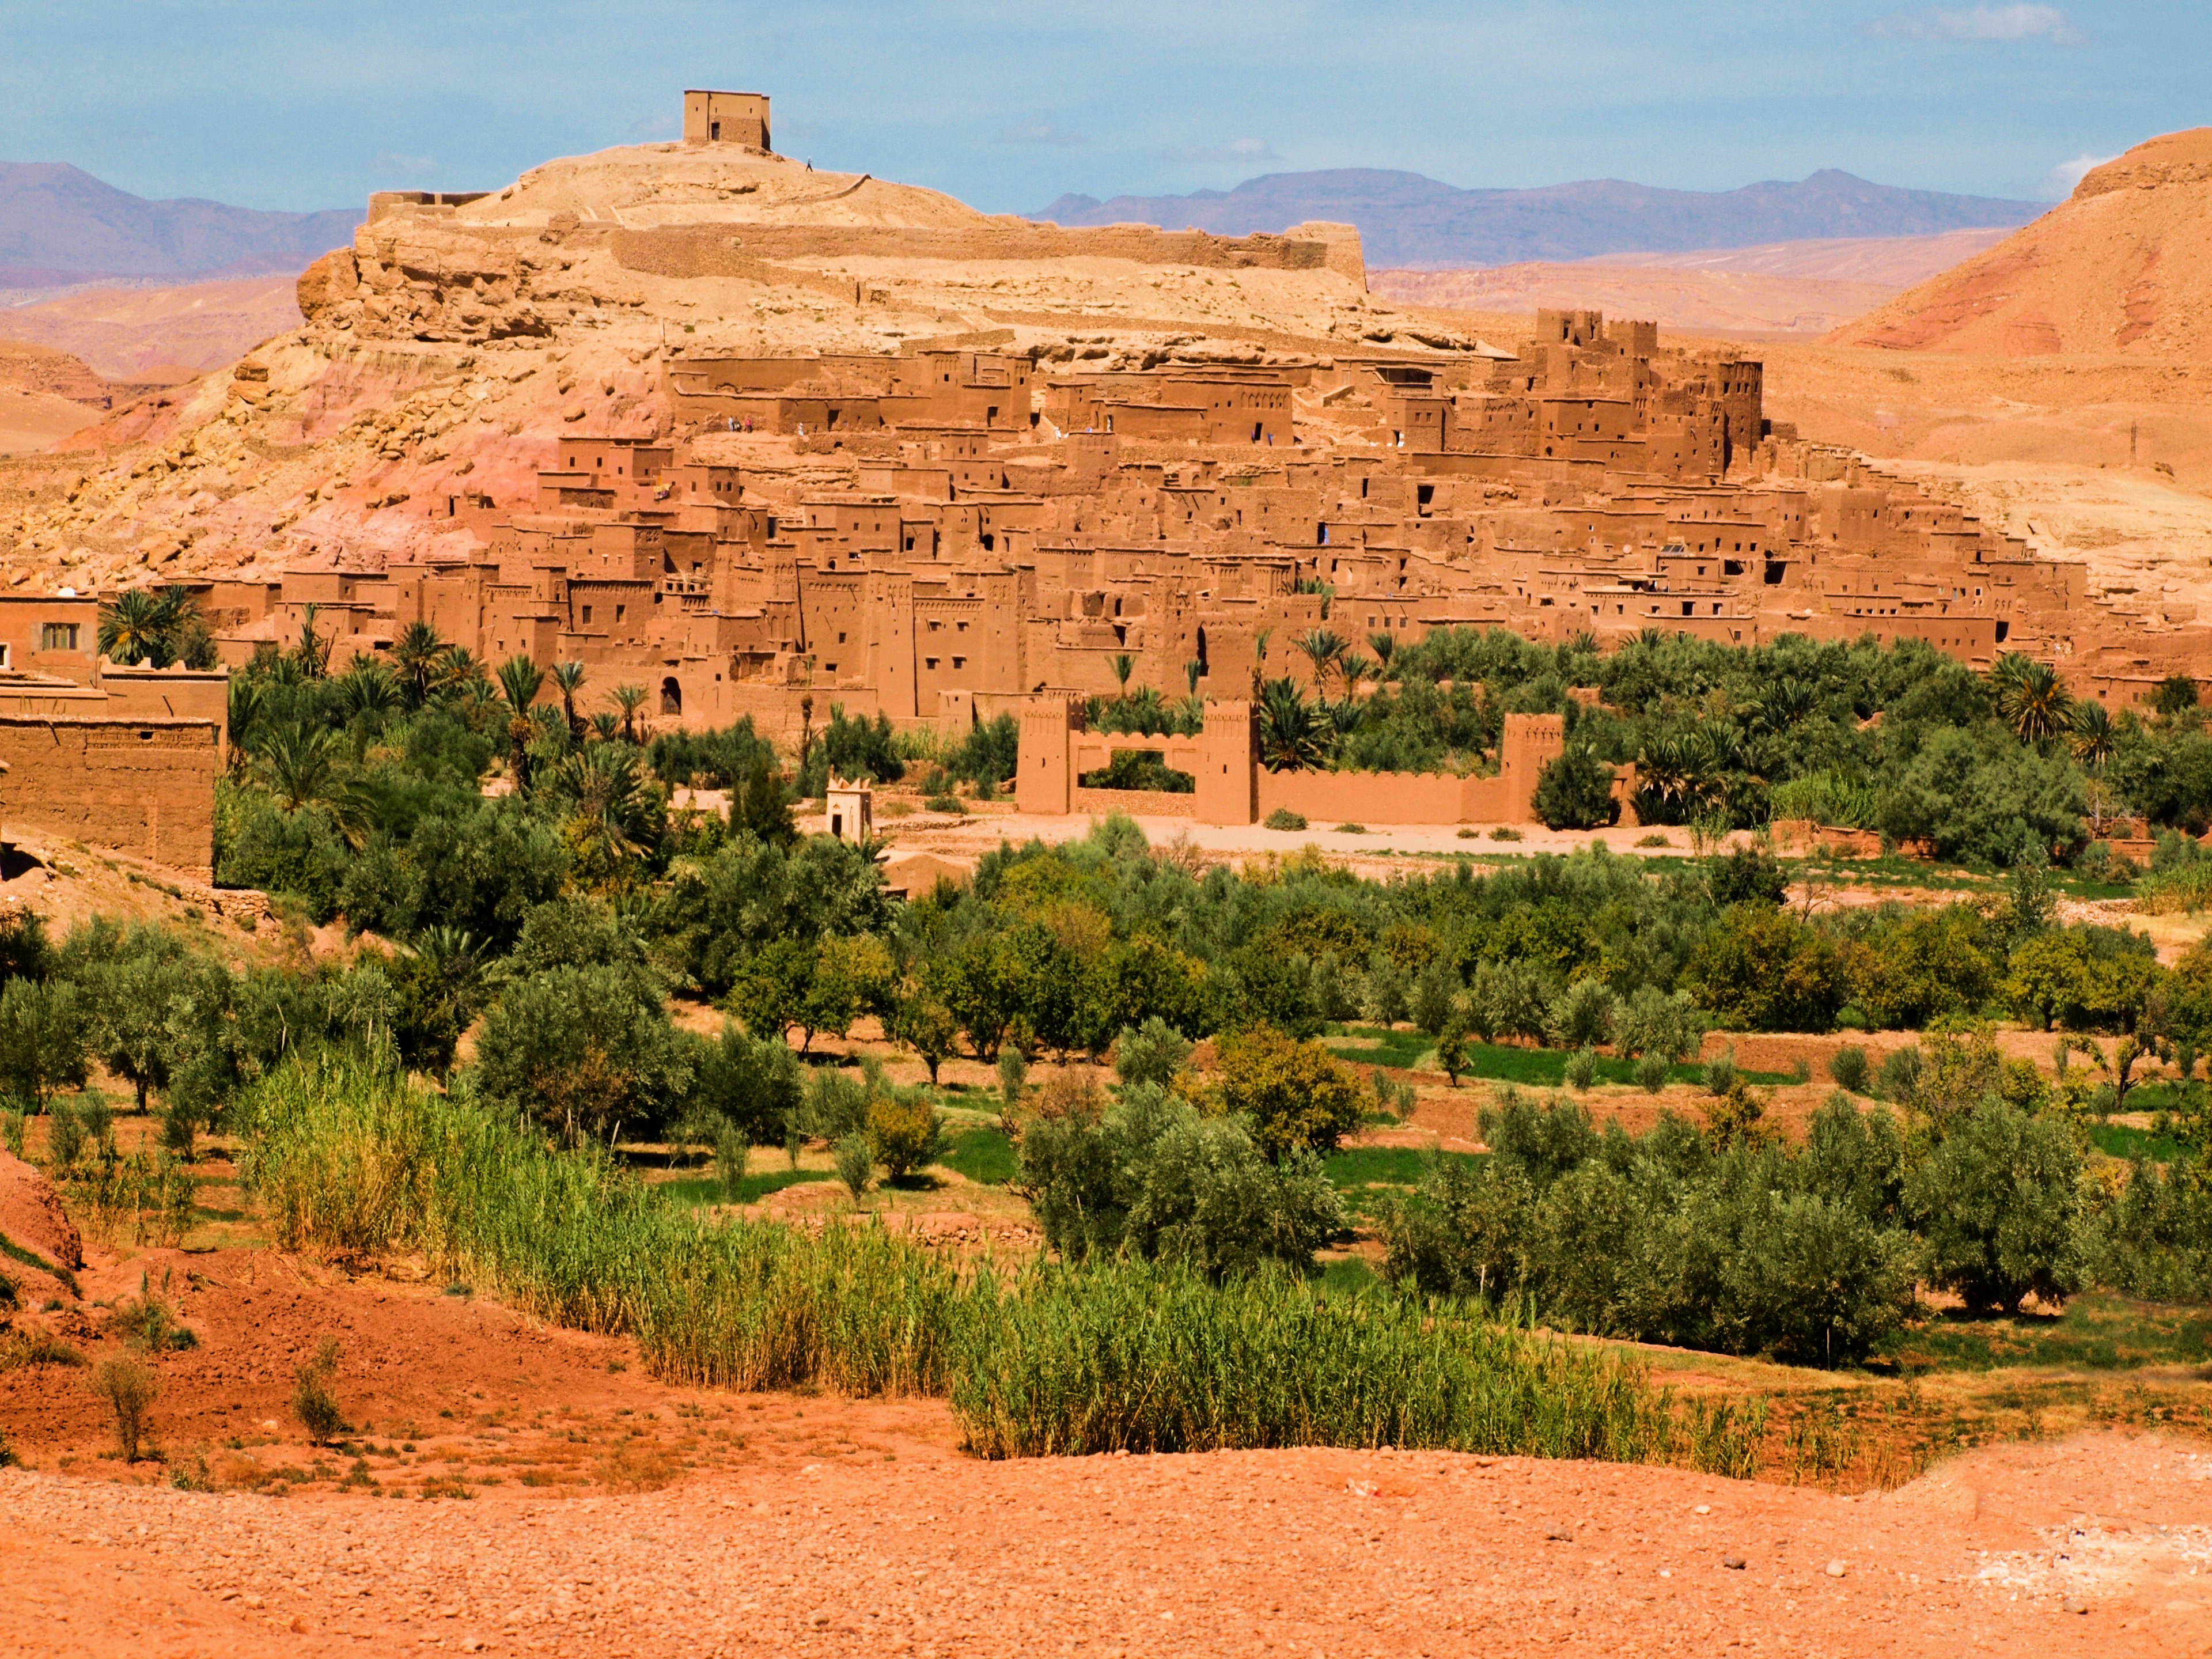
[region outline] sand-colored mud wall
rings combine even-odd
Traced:
[[[0,779],[0,827],[11,836],[26,831],[132,854],[205,878],[212,876],[214,791],[218,766],[220,727],[202,720],[156,719],[131,721],[0,715],[0,760],[9,769]]]

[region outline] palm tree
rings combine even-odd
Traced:
[[[510,763],[518,791],[526,791],[528,785],[527,746],[538,730],[530,711],[544,684],[544,675],[526,655],[517,654],[501,665],[497,677],[500,691],[509,709],[507,729]]]
[[[319,608],[312,603],[303,608],[301,637],[295,654],[299,670],[304,678],[317,681],[326,674],[331,642],[317,633],[315,624]]]
[[[1110,659],[1109,665],[1116,678],[1120,690],[1118,694],[1125,698],[1127,694],[1127,684],[1134,668],[1134,659],[1129,653],[1117,653]]]
[[[2075,760],[2092,774],[2091,799],[2094,830],[2101,834],[2104,806],[2107,802],[2101,776],[2115,750],[2117,732],[2107,707],[2102,702],[2084,700],[2075,704],[2070,715],[2069,746]]]
[[[2117,732],[2107,707],[2100,702],[2082,701],[2075,704],[2070,715],[2069,745],[2075,758],[2091,772],[2100,775],[2114,752]]]
[[[1260,700],[1259,723],[1262,762],[1273,771],[1317,769],[1325,766],[1333,737],[1327,706],[1308,702],[1294,678],[1286,676],[1264,683]]]
[[[165,665],[168,655],[166,639],[167,623],[161,601],[151,592],[143,588],[127,590],[100,609],[97,634],[98,647],[102,654],[118,665],[130,665],[150,660],[157,666]]]
[[[632,749],[592,744],[562,760],[550,775],[549,787],[568,797],[573,804],[563,823],[563,838],[574,852],[580,867],[611,884],[624,866],[644,851],[644,838],[649,834],[653,798],[638,770],[637,756]]]
[[[582,727],[575,711],[575,697],[586,678],[586,667],[580,661],[569,661],[556,665],[551,671],[551,678],[561,696],[564,717],[572,736],[580,738]]]
[[[1263,699],[1263,680],[1262,669],[1267,660],[1273,628],[1259,629],[1255,637],[1255,657],[1250,680],[1250,701],[1256,705]]]
[[[420,708],[427,702],[439,675],[441,658],[447,647],[434,625],[419,620],[408,624],[394,645],[392,657],[404,683],[410,707]]]
[[[282,808],[289,813],[316,807],[326,812],[352,845],[358,847],[365,840],[371,823],[371,807],[367,797],[345,769],[343,741],[332,730],[292,726],[272,732],[260,745],[254,766],[260,781]]]
[[[1332,631],[1325,629],[1316,629],[1309,631],[1295,641],[1296,647],[1308,656],[1311,665],[1313,684],[1317,693],[1323,685],[1326,676],[1333,665],[1346,649],[1346,642]]]
[[[2040,744],[2052,739],[2066,729],[2073,702],[2053,666],[2016,652],[2001,656],[1990,672],[1999,715],[2024,744]]]
[[[620,717],[612,710],[600,710],[590,715],[588,724],[592,738],[599,742],[611,742],[622,734],[622,722]]]
[[[365,655],[358,654],[346,673],[331,683],[348,719],[364,718],[375,725],[399,712],[405,700],[400,682],[389,666]]]
[[[1376,671],[1376,665],[1371,659],[1355,653],[1347,651],[1337,659],[1335,667],[1344,686],[1345,698],[1347,703],[1354,697],[1358,684]]]
[[[242,775],[249,757],[248,750],[267,702],[266,682],[256,675],[233,673],[228,678],[225,738],[228,747],[228,767],[234,777]]]
[[[1194,659],[1186,661],[1183,667],[1188,694],[1194,698],[1198,693],[1198,684],[1204,671],[1204,665],[1199,659]]]
[[[616,686],[611,695],[614,702],[621,713],[622,733],[624,739],[635,744],[640,741],[638,715],[648,701],[650,695],[644,687],[634,684]]]
[[[1388,630],[1369,633],[1368,643],[1380,667],[1380,677],[1384,679],[1389,678],[1396,647],[1396,635]]]

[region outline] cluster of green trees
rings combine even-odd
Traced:
[[[2083,1119],[2026,1063],[2003,1061],[1985,1031],[1935,1036],[1913,1065],[1888,1067],[1898,1108],[1863,1109],[1840,1091],[1816,1114],[1802,1149],[1765,1134],[1755,1112],[1716,1110],[1704,1130],[1669,1113],[1639,1137],[1612,1123],[1601,1133],[1581,1106],[1562,1098],[1544,1106],[1511,1093],[1481,1117],[1489,1159],[1435,1160],[1417,1198],[1397,1207],[1386,1222],[1389,1276],[1427,1292],[1516,1298],[1577,1329],[1826,1365],[1865,1357],[1912,1312],[1918,1284],[1955,1292],[1970,1311],[2015,1310],[2030,1296],[2054,1304],[2092,1285],[2196,1300],[2212,1291],[2212,1182],[2195,1159],[2167,1173],[2139,1160],[2117,1188],[2087,1171]]]
[[[1607,656],[1587,634],[1551,648],[1503,630],[1439,629],[1412,647],[1375,635],[1370,659],[1326,629],[1297,640],[1318,694],[1289,675],[1255,684],[1263,758],[1271,768],[1479,771],[1492,767],[1507,713],[1558,713],[1568,722],[1568,749],[1544,778],[1539,812],[1553,828],[1589,828],[1611,821],[1614,769],[1635,765],[1635,811],[1644,823],[1747,828],[1793,815],[1878,830],[1892,842],[1927,843],[1939,857],[2001,866],[2076,859],[2106,818],[2133,814],[2199,836],[2212,823],[2212,742],[2192,680],[2179,676],[2160,687],[2148,712],[2112,717],[2101,703],[2073,702],[2051,666],[2011,653],[1984,676],[1917,641],[1817,643],[1796,635],[1754,650],[1650,632]],[[1571,687],[1597,687],[1603,700],[1594,707],[1570,695]]]

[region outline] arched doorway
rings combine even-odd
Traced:
[[[682,712],[682,690],[678,678],[672,676],[664,678],[660,690],[660,713],[664,715],[680,715]]]

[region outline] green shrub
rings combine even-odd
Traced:
[[[1263,827],[1276,831],[1302,831],[1308,829],[1309,823],[1305,816],[1284,807],[1278,807],[1270,812],[1263,821]]]
[[[313,1445],[329,1445],[349,1428],[334,1390],[340,1350],[335,1338],[325,1337],[319,1345],[313,1358],[296,1369],[291,1407]]]
[[[1414,979],[1410,1014],[1416,1029],[1431,1037],[1440,1036],[1458,1006],[1465,991],[1455,967],[1440,957],[1425,965]]]
[[[1704,1084],[1708,1093],[1716,1097],[1728,1097],[1736,1085],[1737,1072],[1732,1045],[1704,1066]]]
[[[950,1148],[942,1118],[925,1100],[885,1096],[871,1100],[866,1109],[866,1139],[874,1162],[883,1166],[890,1180],[898,1181],[940,1159]]]
[[[1364,1092],[1349,1071],[1318,1042],[1298,1042],[1272,1028],[1261,1026],[1221,1039],[1213,1082],[1224,1112],[1249,1116],[1258,1144],[1274,1158],[1297,1149],[1326,1152],[1358,1128]]]
[[[84,1083],[92,1037],[89,1015],[74,983],[11,978],[0,986],[0,1088],[37,1108],[47,1103],[56,1090]]]
[[[1917,1046],[1909,1045],[1892,1051],[1884,1057],[1879,1073],[1879,1095],[1885,1100],[1900,1103],[1911,1103],[1917,1092],[1923,1070],[1923,1055]]]
[[[965,816],[965,807],[957,797],[947,793],[928,796],[923,803],[926,809],[930,811]]]
[[[1598,1056],[1594,1049],[1585,1047],[1577,1050],[1568,1057],[1565,1069],[1565,1079],[1569,1085],[1578,1091],[1588,1091],[1595,1081],[1598,1066]]]
[[[1385,1215],[1386,1277],[1425,1292],[1523,1299],[1576,1329],[1831,1365],[1864,1356],[1910,1310],[1916,1252],[1893,1215],[1901,1143],[1892,1123],[1863,1124],[1848,1103],[1817,1113],[1807,1151],[1795,1156],[1775,1146],[1717,1148],[1681,1120],[1663,1113],[1656,1128],[1633,1139],[1613,1127],[1601,1137],[1580,1108],[1564,1102],[1543,1110],[1518,1097],[1482,1119],[1491,1160],[1431,1159],[1418,1200]]]
[[[1158,1015],[1148,1018],[1139,1028],[1124,1028],[1116,1042],[1114,1053],[1115,1071],[1122,1084],[1152,1083],[1164,1087],[1170,1084],[1189,1059],[1194,1045]]]
[[[1152,1083],[1127,1085],[1120,1100],[1095,1122],[1068,1115],[1031,1124],[1021,1141],[1022,1178],[1048,1241],[1070,1260],[1126,1249],[1143,1257],[1172,1257],[1215,1277],[1250,1271],[1265,1259],[1310,1269],[1315,1250],[1344,1224],[1342,1210],[1314,1154],[1299,1151],[1271,1163],[1243,1117],[1206,1118]]]
[[[716,1137],[714,1159],[716,1177],[720,1183],[726,1201],[733,1203],[739,1201],[749,1162],[751,1143],[747,1136],[728,1124],[724,1124]]]
[[[1679,993],[1671,997],[1654,986],[1645,985],[1615,1010],[1615,1045],[1622,1054],[1655,1058],[1665,1066],[1680,1063],[1698,1049],[1705,1024],[1687,996]]]
[[[1009,1045],[1000,1048],[995,1063],[995,1070],[1000,1089],[1002,1117],[1010,1123],[1020,1109],[1025,1088],[1028,1066],[1026,1058],[1018,1045]]]
[[[1657,1094],[1663,1090],[1668,1080],[1670,1067],[1667,1060],[1657,1054],[1646,1054],[1636,1060],[1633,1075],[1637,1085],[1649,1094]]]
[[[1559,1045],[1572,1048],[1593,1048],[1612,1039],[1619,1012],[1619,998],[1601,981],[1587,978],[1573,981],[1552,1001],[1549,1011],[1550,1035]]]
[[[1700,939],[1683,974],[1683,986],[1699,1005],[1716,1012],[1723,1025],[1755,1030],[1825,1031],[1832,1026],[1850,991],[1846,962],[1832,937],[1788,911],[1767,903],[1742,903],[1725,910],[1718,925]]]
[[[846,1187],[856,1206],[873,1181],[876,1162],[868,1135],[860,1131],[847,1134],[835,1143],[832,1149],[833,1163],[838,1180]]]
[[[1598,760],[1587,744],[1575,744],[1548,763],[1539,775],[1533,804],[1538,818],[1552,830],[1584,830],[1606,826],[1617,821],[1620,809],[1612,794],[1613,769]]]
[[[162,1389],[154,1374],[135,1360],[100,1360],[88,1380],[94,1397],[107,1408],[115,1431],[115,1445],[127,1464],[137,1462],[146,1442],[146,1416]]]
[[[127,1465],[138,1461],[148,1436],[148,1417],[153,1402],[159,1395],[159,1382],[154,1373],[136,1360],[112,1357],[96,1364],[87,1381],[93,1394],[108,1409],[118,1450]]]
[[[1929,1281],[1959,1294],[1970,1311],[2015,1311],[2027,1296],[2057,1304],[2081,1287],[2087,1278],[2079,1192],[2081,1158],[2066,1126],[2051,1118],[2028,1115],[2000,1099],[1988,1098],[1958,1118],[1906,1184],[1906,1200],[1926,1247]]]
[[[1846,1045],[1837,1049],[1829,1058],[1828,1069],[1832,1079],[1843,1089],[1853,1094],[1864,1095],[1869,1092],[1869,1064],[1866,1050],[1856,1045]]]
[[[644,1131],[666,1122],[690,1090],[697,1043],[676,1033],[659,994],[627,968],[596,964],[529,974],[511,982],[488,1012],[477,1042],[477,1071],[486,1096],[541,1122],[570,1145],[611,1140],[626,1126]]]
[[[718,1042],[700,1053],[690,1100],[692,1109],[732,1130],[753,1146],[780,1145],[791,1116],[800,1109],[805,1091],[801,1066],[780,1036],[751,1037],[732,1024],[726,1024]]]
[[[152,1353],[186,1350],[197,1346],[197,1336],[181,1320],[169,1297],[169,1279],[166,1270],[162,1290],[153,1291],[143,1272],[139,1295],[118,1303],[110,1318],[109,1329],[139,1352]]]

